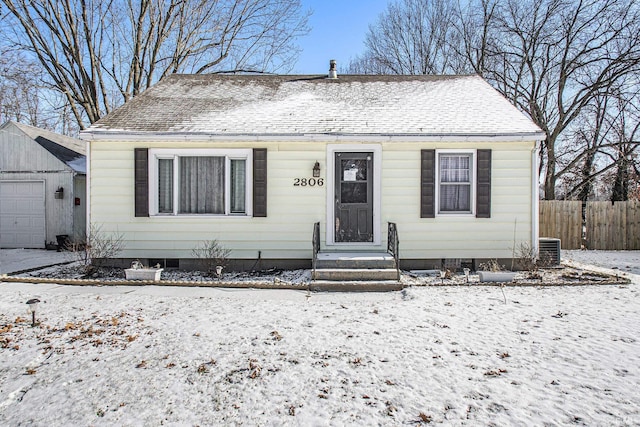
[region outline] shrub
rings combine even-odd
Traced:
[[[90,274],[96,269],[100,267],[104,259],[113,258],[119,254],[124,249],[124,236],[120,233],[106,233],[102,231],[102,227],[91,223],[88,236],[72,244],[71,249],[76,256],[77,260],[81,262],[85,267],[85,273]]]
[[[502,266],[498,263],[496,259],[491,259],[484,263],[480,263],[478,267],[478,270],[484,271],[497,272],[502,271],[504,270],[504,266]]]
[[[192,249],[192,254],[197,260],[200,269],[212,276],[216,276],[216,267],[220,266],[224,268],[228,265],[228,258],[231,252],[230,250],[226,248],[215,239],[201,242],[196,248]]]
[[[522,242],[515,250],[515,263],[517,268],[521,270],[530,271],[528,272],[537,271],[539,264],[536,250],[532,245],[527,242]]]

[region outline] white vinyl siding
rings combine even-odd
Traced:
[[[532,142],[471,143],[467,142],[439,143],[397,142],[381,142],[381,162],[380,213],[381,243],[372,249],[386,250],[387,221],[395,222],[398,226],[401,258],[413,259],[465,258],[483,256],[487,258],[511,258],[514,245],[531,239],[532,225]],[[275,258],[310,259],[313,222],[321,222],[321,244],[325,249],[327,192],[331,184],[327,176],[327,142],[289,142],[189,142],[179,140],[147,143],[150,152],[160,149],[175,151],[176,147],[207,150],[216,149],[224,151],[266,147],[268,162],[268,217],[256,218],[239,215],[220,216],[202,215],[153,216],[148,218],[134,218],[134,164],[132,152],[141,142],[95,141],[91,143],[91,203],[92,223],[101,225],[104,232],[122,233],[125,239],[125,250],[119,255],[124,258],[190,258],[192,249],[205,240],[216,239],[232,251],[231,258],[257,259],[259,250],[262,259]],[[475,152],[469,148],[492,149],[491,219],[462,214],[447,214],[428,219],[420,218],[420,149],[448,150],[456,153]],[[310,178],[316,160],[320,163],[323,186],[294,186],[295,178]],[[353,246],[353,250],[372,250],[371,246]],[[247,174],[251,174],[251,165],[247,163]]]
[[[435,218],[420,218],[419,196],[420,192],[420,153],[416,149],[416,144],[408,143],[397,144],[391,143],[383,145],[382,187],[382,226],[384,231],[387,221],[395,222],[398,227],[401,258],[411,259],[474,258],[512,258],[513,249],[521,242],[531,242],[532,224],[531,159],[533,146],[531,142],[493,144],[487,143],[420,144],[419,149],[434,149],[439,153],[445,150],[459,153],[467,151],[471,144],[478,149],[492,149],[491,218],[478,218],[469,214],[437,214]],[[386,233],[381,240],[386,241]],[[416,199],[415,204],[409,201]]]
[[[324,144],[311,145],[304,143],[257,143],[249,148],[247,143],[187,143],[183,141],[171,141],[148,144],[150,153],[159,150],[177,151],[174,147],[186,147],[179,150],[191,151],[195,149],[229,151],[243,150],[248,154],[253,152],[252,148],[267,148],[268,168],[268,216],[263,218],[251,217],[252,193],[247,195],[247,215],[154,215],[142,218],[134,217],[134,165],[133,150],[143,144],[133,142],[111,141],[100,141],[91,143],[91,223],[101,225],[104,232],[121,233],[125,239],[125,248],[118,256],[133,258],[192,258],[192,249],[205,240],[216,239],[232,252],[232,258],[257,259],[259,250],[262,258],[285,258],[302,259],[310,257],[310,241],[314,222],[321,221],[324,225],[324,215],[326,196],[326,148]],[[320,162],[323,185],[294,186],[294,178],[310,178],[315,161]],[[253,181],[251,162],[246,162],[246,170],[248,183]],[[247,193],[252,192],[250,184]],[[149,167],[153,164],[150,157]],[[150,183],[150,191],[154,184]]]

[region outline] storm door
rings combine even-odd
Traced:
[[[336,152],[335,158],[335,243],[374,242],[373,219],[373,152]]]

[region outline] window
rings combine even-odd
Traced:
[[[232,215],[245,216],[250,215],[251,178],[250,174],[251,150],[214,150],[202,149],[182,150],[156,149],[150,151],[152,161],[150,171],[150,188],[152,196],[152,213],[158,215]]]
[[[462,150],[446,150],[422,149],[420,153],[420,218],[433,218],[438,214],[449,215],[453,214],[468,215],[474,214],[478,218],[491,218],[491,201],[492,149]]]
[[[473,195],[474,164],[472,153],[449,153],[445,152],[438,155],[438,212],[446,214],[449,213],[461,213],[472,214],[472,210],[474,193]]]

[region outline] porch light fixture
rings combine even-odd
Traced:
[[[64,191],[63,187],[59,187],[54,193],[55,199],[63,199],[64,197]]]
[[[38,305],[40,301],[39,299],[34,298],[29,300],[25,303],[28,305],[28,310],[32,315],[32,325],[30,326],[35,327],[36,325],[36,312]]]
[[[313,177],[316,178],[320,177],[320,165],[318,161],[316,161],[313,168]]]
[[[463,270],[465,277],[466,283],[469,283],[469,279],[470,269],[468,268],[464,268]]]

